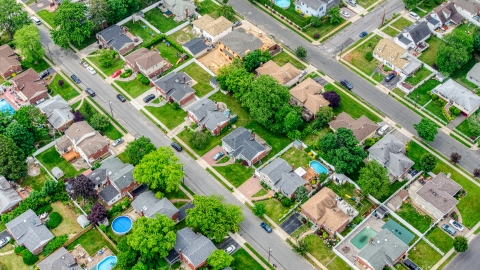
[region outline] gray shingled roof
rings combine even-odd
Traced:
[[[198,53],[199,53],[208,48],[206,44],[204,43],[202,39],[198,38],[195,38],[182,45],[183,47],[188,49],[191,53],[195,55]]]
[[[246,33],[245,29],[241,28],[237,28],[230,33],[223,37],[219,39],[220,44],[221,43],[241,57],[244,57],[249,51],[253,51],[263,46],[263,42],[257,37],[250,33]]]
[[[71,111],[71,107],[69,105],[59,94],[53,97],[36,106],[44,113],[45,113],[48,121],[53,127],[57,129],[66,123],[74,118],[74,117]]]
[[[403,44],[408,45],[413,41],[411,40],[406,37],[401,33],[399,34],[398,35],[398,40],[403,43]]]
[[[480,84],[477,82],[480,82],[480,63],[476,63],[473,68],[468,72],[466,77],[469,81],[470,79],[468,78],[472,78],[476,80],[476,82],[471,81],[474,83],[478,86],[480,86]]]
[[[107,203],[120,194],[120,193],[113,185],[109,185],[103,189],[99,194],[100,197]]]
[[[154,82],[157,86],[163,90],[166,94],[167,99],[171,97],[177,102],[181,101],[184,97],[191,93],[195,92],[187,83],[192,80],[186,73],[182,72],[178,73],[172,72]]]
[[[170,218],[179,211],[168,199],[164,198],[160,200],[156,198],[154,193],[151,191],[146,191],[141,194],[137,197],[135,199],[132,203],[133,207],[137,213],[143,212],[144,217],[151,217],[158,213],[165,215]]]
[[[97,168],[97,169],[88,174],[86,177],[91,181],[97,186],[98,186],[104,181],[106,181],[106,169],[104,168]]]
[[[108,177],[110,181],[114,183],[117,188],[121,190],[125,188],[135,181],[134,180],[132,172],[135,167],[131,164],[125,164],[117,157],[113,157],[115,158],[110,158],[103,161],[101,166],[97,169],[105,169]]]
[[[176,243],[174,248],[178,253],[181,249],[181,253],[196,267],[202,263],[207,260],[211,253],[217,249],[210,239],[201,234],[196,234],[189,228],[187,227],[177,231]]]
[[[417,195],[419,196],[429,203],[444,214],[447,214],[449,210],[453,208],[459,202],[453,196],[462,188],[460,185],[442,173],[440,173],[435,177],[429,181],[417,191]]]
[[[397,177],[401,175],[412,166],[414,165],[414,162],[404,155],[403,151],[405,144],[399,140],[394,136],[390,134],[387,134],[369,149],[368,150],[371,156],[377,161],[384,166],[388,167],[391,171]]]
[[[10,184],[3,175],[0,175],[0,213],[4,212],[4,211],[8,210],[16,204],[22,201],[22,199],[19,195],[10,185]]]
[[[297,189],[297,188],[306,184],[305,180],[295,173],[292,169],[292,166],[288,162],[281,158],[277,158],[272,162],[262,169],[261,168],[261,172],[267,175],[271,179],[274,184],[274,187],[281,190],[285,193],[289,195],[293,194]]]
[[[113,25],[109,27],[96,34],[100,36],[107,42],[107,44],[117,50],[121,49],[124,45],[129,43],[133,43],[134,41],[127,36],[124,31],[120,26],[116,25]]]
[[[381,270],[387,265],[393,266],[393,262],[408,249],[408,245],[407,245],[400,239],[387,229],[383,229],[373,238],[373,242],[368,244],[359,252],[357,256],[360,257],[366,261],[372,266],[374,270]]]
[[[431,32],[426,22],[423,21],[419,23],[415,23],[405,28],[403,32],[405,33],[405,32],[409,33],[414,43],[417,44],[423,39],[427,38],[431,33]]]
[[[215,129],[220,124],[224,122],[229,120],[227,116],[222,112],[217,109],[217,105],[210,99],[206,99],[198,102],[187,110],[194,115],[200,121],[199,124],[200,126],[205,125],[207,129],[211,131]]]
[[[28,210],[6,224],[7,229],[10,231],[13,237],[17,242],[19,244],[25,246],[28,250],[32,252],[39,247],[44,245],[53,239],[54,235],[50,232],[46,226],[42,224],[40,220],[33,210],[29,209]]]
[[[426,18],[429,23],[433,25],[435,25],[439,23],[439,21],[434,18],[430,16]]]
[[[315,10],[318,10],[319,7],[323,5],[326,5],[327,3],[326,1],[318,0],[300,0],[300,2],[302,2],[309,7]]]
[[[62,247],[47,257],[37,264],[37,267],[41,270],[80,270],[82,269],[76,262],[74,257],[63,247]]]
[[[478,14],[480,11],[480,3],[479,1],[471,0],[455,0],[455,5],[456,5],[462,8],[472,14]]]
[[[441,94],[443,96],[456,103],[460,105],[466,109],[473,112],[472,110],[476,109],[480,104],[480,97],[473,93],[469,90],[452,79],[451,79],[442,84],[437,86],[434,90]]]
[[[250,161],[259,153],[266,150],[266,148],[254,139],[252,133],[248,130],[243,127],[240,127],[235,130],[223,138],[222,142],[230,147],[233,151],[231,154],[235,157],[243,156],[246,160]]]

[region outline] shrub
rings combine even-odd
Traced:
[[[143,84],[147,85],[150,84],[150,80],[142,74],[138,74],[136,78],[139,81]]]
[[[366,147],[370,147],[374,145],[376,141],[375,140],[374,138],[367,138],[365,141],[365,145]]]
[[[22,251],[22,255],[23,261],[26,265],[32,265],[36,262],[38,261],[38,256],[34,256],[29,250],[26,249]]]
[[[109,219],[116,216],[120,213],[127,209],[130,205],[130,200],[129,202],[128,198],[124,198],[124,200],[114,205],[111,209],[107,211],[107,218]]]
[[[23,252],[25,249],[25,247],[23,246],[17,246],[14,250],[14,252],[15,254],[19,254]]]
[[[133,72],[132,69],[127,69],[126,71],[121,74],[120,75],[121,78],[127,78],[131,76]]]
[[[101,163],[99,162],[95,162],[92,166],[92,170],[94,170],[98,169],[101,165]]]
[[[57,237],[55,237],[45,246],[43,252],[42,250],[42,255],[46,257],[47,256],[52,253],[58,248],[62,246],[68,239],[68,236],[65,234]]]
[[[453,113],[455,116],[459,115],[461,111],[460,110],[459,108],[455,108]]]
[[[313,35],[314,39],[319,39],[320,38],[320,34],[318,33],[316,33]]]
[[[180,105],[178,103],[175,102],[171,103],[171,104],[174,110],[175,109],[176,110],[180,108]]]
[[[365,56],[365,57],[367,61],[371,61],[373,58],[373,52],[370,51],[366,53]]]
[[[48,213],[52,211],[52,209],[51,205],[45,205],[39,208],[34,212],[38,215],[39,215],[43,213]]]
[[[439,96],[437,94],[433,94],[435,95],[432,95],[432,100],[435,101],[439,99]]]
[[[59,80],[58,82],[58,86],[61,87],[63,87],[64,83],[64,81],[63,80]]]
[[[289,198],[285,197],[283,199],[282,197],[281,204],[285,207],[289,207],[291,204],[291,200]]]
[[[63,217],[57,212],[52,212],[49,217],[49,219],[45,224],[48,229],[53,229],[57,227],[63,220]]]
[[[106,226],[102,224],[102,225],[99,226],[99,229],[105,233],[106,233],[107,227]]]

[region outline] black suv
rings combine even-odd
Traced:
[[[389,82],[395,78],[396,77],[395,74],[391,73],[389,75],[385,77],[385,82]]]
[[[81,82],[81,81],[76,75],[72,74],[71,77],[71,78],[75,83],[80,84]]]
[[[143,101],[146,103],[147,103],[155,98],[155,95],[153,94],[149,94],[151,95],[146,95],[148,96],[144,97]]]
[[[405,259],[403,263],[408,269],[413,270],[420,270],[422,269],[415,264],[415,263],[408,259]]]
[[[41,79],[42,79],[49,75],[50,74],[48,70],[47,70],[40,72],[39,75]]]
[[[126,101],[125,97],[120,94],[117,94],[117,98],[122,102],[125,102]]]
[[[171,145],[171,147],[175,149],[176,151],[181,152],[183,150],[181,146],[177,143],[176,142],[172,142]]]
[[[340,84],[349,90],[352,90],[353,87],[351,83],[346,80],[342,80],[341,79]]]
[[[91,96],[92,97],[96,96],[95,92],[90,88],[86,88],[85,92]]]

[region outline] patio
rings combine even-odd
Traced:
[[[13,87],[5,87],[2,94],[0,94],[0,100],[3,99],[4,99],[16,110],[26,103],[26,101],[23,101],[13,89]]]
[[[112,255],[115,255],[111,250],[106,247],[104,247],[97,252],[97,253],[92,256],[88,254],[84,248],[79,244],[79,245],[75,246],[74,250],[71,251],[71,255],[76,259],[78,264],[83,267],[87,269],[91,269],[94,268],[96,269],[97,264],[103,260],[105,258]]]

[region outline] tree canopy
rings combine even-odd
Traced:
[[[430,142],[434,140],[435,136],[438,132],[438,128],[436,124],[431,120],[426,118],[422,118],[420,122],[418,124],[414,124],[414,128],[415,128],[419,136],[420,137],[424,139],[425,141]]]
[[[465,252],[468,248],[468,240],[466,237],[462,236],[457,236],[454,238],[454,242],[453,244],[455,251],[460,252]]]
[[[32,154],[35,150],[34,143],[35,141],[32,133],[26,128],[21,124],[16,121],[12,121],[8,126],[5,131],[4,135],[12,139],[17,146],[22,150],[26,157]]]
[[[22,9],[22,4],[18,3],[14,0],[0,0],[0,29],[6,32],[9,36],[10,40],[12,40],[15,32],[23,27],[23,26],[31,23],[27,12]]]
[[[420,0],[403,0],[403,1],[405,5],[405,7],[407,10],[411,10],[417,6],[420,2]]]
[[[76,45],[80,45],[84,40],[90,37],[93,27],[93,23],[85,17],[88,11],[87,6],[82,2],[78,2],[74,3],[69,0],[67,0],[62,2],[62,3],[54,14],[53,18],[54,24],[59,27],[51,30],[52,39],[56,45],[65,48],[69,48],[69,41]]]
[[[48,133],[46,117],[41,112],[38,108],[31,105],[28,106],[21,106],[19,110],[16,111],[13,117],[18,123],[22,125],[30,131],[34,136],[35,140],[37,140]]]
[[[24,175],[27,169],[27,165],[23,151],[16,145],[12,139],[0,134],[0,175],[2,175],[9,179],[17,180]]]
[[[74,178],[69,179],[70,184],[71,182],[73,193],[71,198],[76,199],[81,196],[84,200],[89,199],[93,201],[95,201],[98,197],[97,191],[95,189],[95,184],[83,174],[79,174]]]
[[[271,59],[271,56],[268,50],[264,50],[263,52],[259,49],[257,49],[246,54],[243,60],[243,65],[245,69],[249,72],[252,72],[262,64],[260,63],[265,63]]]
[[[93,224],[98,224],[102,221],[107,217],[107,212],[104,206],[98,202],[95,202],[94,206],[91,208],[91,212],[90,213],[87,217],[89,221]]]
[[[340,8],[337,6],[335,6],[327,11],[328,16],[331,24],[339,24],[342,20],[342,18],[340,14]]]
[[[383,197],[389,193],[389,189],[390,183],[388,170],[376,161],[369,161],[360,171],[358,183],[362,190],[365,194],[369,194],[377,198]]]
[[[202,131],[196,131],[194,132],[193,132],[189,140],[193,147],[193,148],[201,150],[205,148],[208,144],[210,140],[210,135]]]
[[[208,265],[214,270],[218,270],[223,269],[229,267],[232,262],[233,262],[234,258],[222,249],[218,249],[213,252],[210,255],[207,260]]]
[[[219,69],[219,72],[217,76],[217,80],[219,81],[221,88],[226,90],[232,93],[234,97],[238,99],[246,93],[250,92],[252,84],[254,80],[254,75],[246,70],[245,68],[241,67],[236,67],[232,65],[228,65],[230,66],[225,66]]]
[[[151,142],[150,138],[148,138],[143,136],[129,143],[126,147],[125,152],[131,164],[136,165],[140,162],[143,157],[144,156],[149,153],[156,150],[155,146]]]
[[[325,99],[330,102],[330,105],[328,105],[332,108],[337,108],[340,106],[341,98],[339,94],[332,90],[333,91],[329,91],[325,92],[322,94]]]
[[[305,59],[307,57],[308,51],[302,46],[298,46],[295,50],[295,55],[300,58],[303,59]]]
[[[20,29],[14,34],[14,41],[16,48],[20,51],[25,63],[32,64],[43,58],[45,50],[41,43],[40,38],[39,30],[34,24],[29,24],[24,26]]]
[[[110,23],[116,23],[120,21],[126,17],[130,14],[131,14],[138,10],[139,6],[138,1],[134,0],[107,0],[108,3],[110,7],[110,13],[108,17]]]
[[[437,54],[435,62],[440,72],[449,75],[461,68],[470,60],[473,55],[472,53],[474,49],[474,40],[473,36],[462,31],[454,31],[448,34],[443,37],[444,42],[440,43]]]
[[[99,28],[102,24],[102,23],[107,21],[110,13],[110,7],[107,1],[108,0],[88,0],[87,3],[89,18],[89,20],[93,23],[93,27],[95,28]]]
[[[420,164],[419,164],[422,171],[423,171],[426,173],[433,171],[433,170],[436,166],[438,160],[437,159],[433,154],[427,153],[423,155],[422,156],[420,160]]]
[[[98,131],[103,131],[109,127],[110,123],[109,117],[105,115],[99,113],[95,113],[90,119],[89,123],[93,129],[97,130]]]
[[[316,116],[316,118],[313,125],[316,128],[322,128],[328,124],[329,122],[333,120],[334,116],[335,116],[332,108],[328,106],[323,106],[317,111]]]

